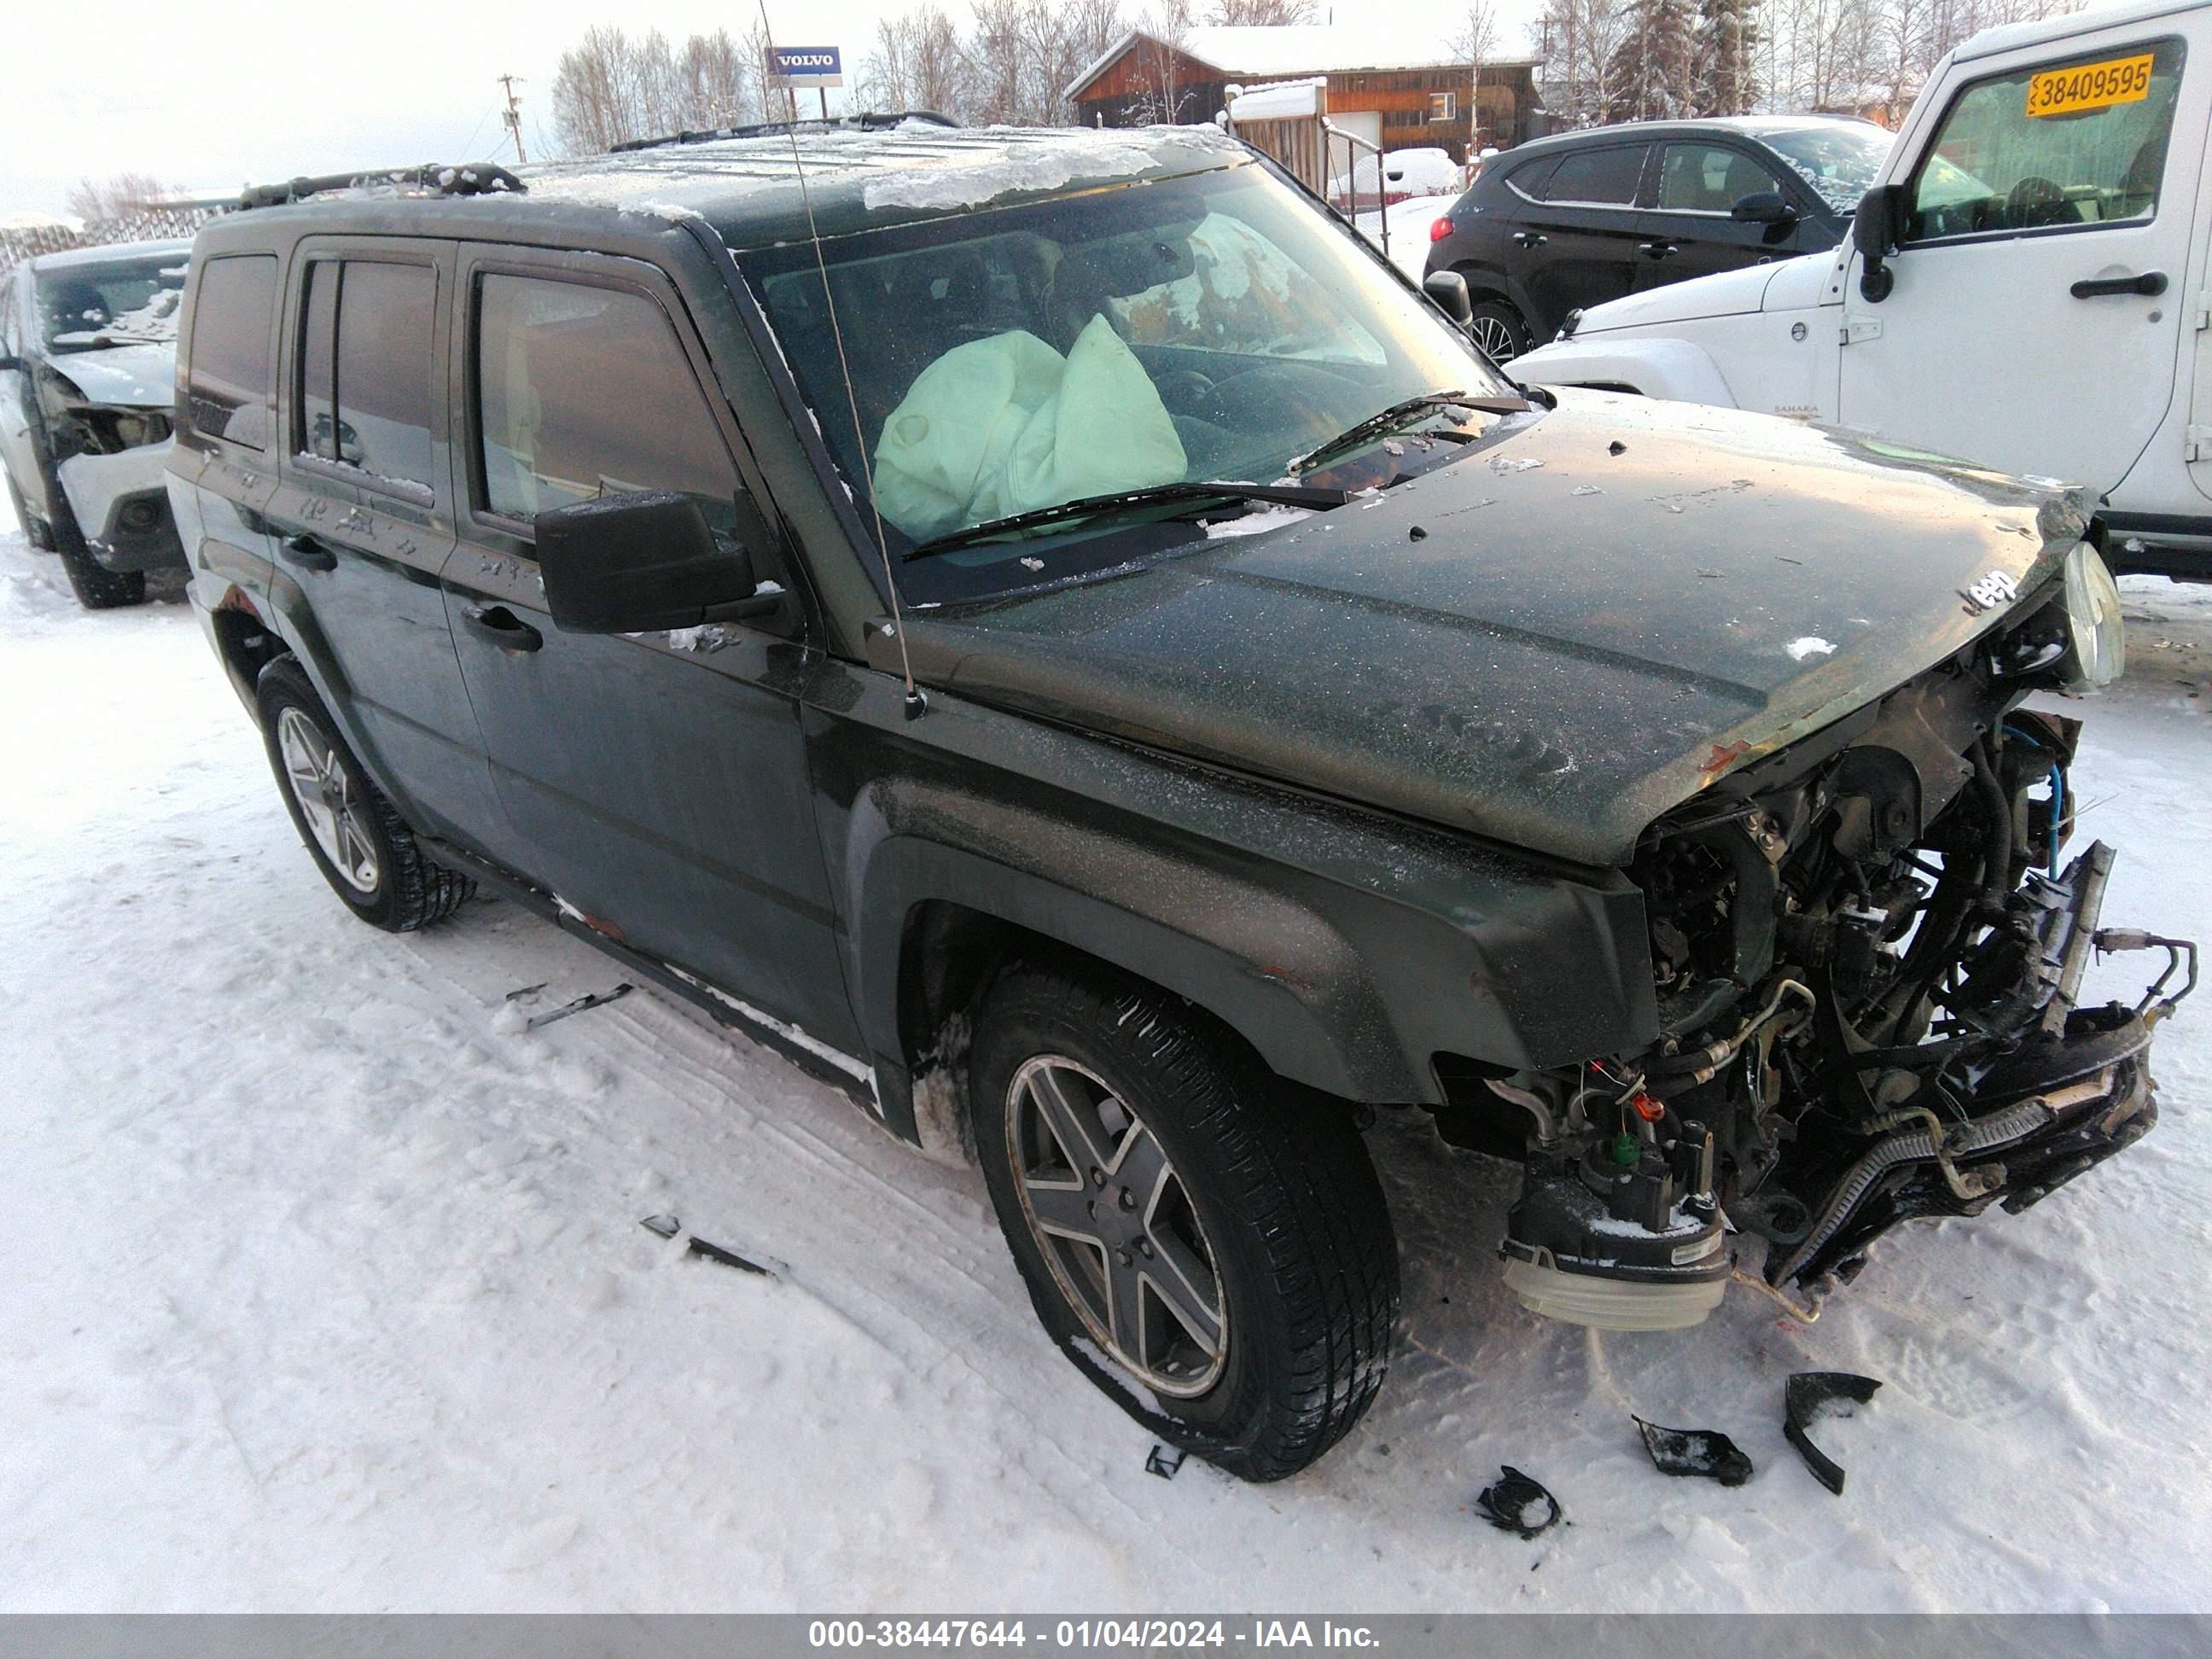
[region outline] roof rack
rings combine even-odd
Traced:
[[[463,164],[426,163],[417,167],[298,177],[286,182],[248,187],[229,205],[239,210],[274,206],[306,200],[321,194],[353,190],[392,194],[447,197],[526,192],[526,182],[498,164],[480,161]]]
[[[845,131],[874,131],[890,129],[910,120],[951,129],[958,128],[959,122],[938,112],[924,109],[891,112],[869,112],[833,118],[765,122],[705,130],[688,130],[673,134],[623,141],[610,146],[610,153],[625,153],[713,141]]]

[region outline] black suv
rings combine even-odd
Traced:
[[[1630,125],[1589,130],[1530,143],[1492,158],[1449,214],[1433,222],[1426,271],[1458,271],[1474,299],[1474,337],[1494,361],[1502,362],[1552,337],[1571,311],[1689,278],[1835,246],[1888,153],[1893,136],[1871,121],[1828,117],[1749,117]]]
[[[1531,1308],[1617,1329],[1695,1325],[1731,1281],[1727,1225],[1765,1242],[1763,1284],[1779,1297],[1816,1297],[1898,1220],[2027,1205],[2149,1128],[2148,1026],[2172,1002],[2075,1008],[2081,972],[2095,929],[2110,849],[2065,860],[2076,724],[2023,702],[2118,672],[2118,602],[2073,496],[1768,418],[1589,392],[1519,395],[1433,303],[1263,158],[1209,131],[967,134],[915,126],[650,148],[469,197],[470,170],[223,217],[194,246],[172,484],[193,558],[191,592],[313,860],[362,919],[398,931],[438,921],[481,882],[849,1092],[894,1135],[971,1146],[1037,1312],[1072,1360],[1152,1430],[1255,1480],[1301,1468],[1356,1421],[1382,1382],[1400,1291],[1390,1218],[1360,1133],[1378,1108],[1425,1111],[1444,1137],[1526,1164],[1504,1245],[1507,1280]]]

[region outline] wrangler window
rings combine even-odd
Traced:
[[[694,496],[715,529],[731,531],[738,480],[721,434],[672,324],[654,300],[631,289],[488,273],[478,280],[476,309],[476,383],[481,448],[477,473],[481,502],[492,514],[526,523],[543,512],[599,496],[647,489],[674,489]]]
[[[2152,219],[2157,208],[2184,59],[2183,42],[2168,40],[2051,61],[1975,82],[1958,94],[1914,175],[1906,240],[1919,241],[1955,235],[2051,228],[2084,228]]]
[[[190,421],[198,432],[258,450],[268,447],[273,385],[270,342],[278,263],[272,254],[216,258],[204,264],[198,278],[186,394]]]

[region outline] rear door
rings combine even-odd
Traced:
[[[1777,193],[1802,214],[1808,210],[1798,190],[1747,149],[1723,141],[1698,139],[1669,142],[1660,148],[1648,236],[1639,240],[1639,289],[1649,289],[1791,255],[1796,249],[1796,223],[1771,225],[1735,221],[1731,213],[1735,202],[1753,193]]]
[[[464,408],[459,487],[470,505],[449,577],[452,624],[499,790],[519,841],[510,865],[548,886],[598,928],[850,1054],[861,1047],[843,988],[830,892],[815,819],[798,698],[816,658],[797,596],[756,622],[624,637],[562,633],[548,615],[532,551],[536,514],[603,495],[658,488],[693,495],[718,532],[744,544],[765,577],[789,568],[762,511],[760,483],[674,287],[652,265],[625,258],[478,246],[463,253],[454,398]]]
[[[288,278],[285,461],[264,514],[276,549],[270,597],[349,741],[414,824],[482,848],[500,845],[505,833],[453,647],[438,579],[454,546],[446,420],[444,300],[453,280],[450,244],[318,236],[299,245]]]
[[[1839,409],[1842,422],[1904,443],[2106,491],[2119,484],[2165,418],[2175,392],[2177,348],[2208,111],[2208,76],[2178,33],[2138,24],[2106,28],[1971,66],[1912,157],[1899,157],[1911,213],[1891,294],[1875,304],[1859,291],[1863,258],[1854,249],[1844,283]]]
[[[44,510],[44,493],[31,436],[32,375],[27,368],[0,369],[0,462],[33,511]],[[22,319],[31,279],[26,265],[0,286],[0,356],[20,356],[27,347],[27,331]]]
[[[1638,244],[1650,240],[1650,228],[1635,206],[1650,148],[1649,144],[1602,144],[1569,151],[1537,183],[1538,199],[1524,204],[1513,238],[1521,251],[1520,277],[1537,314],[1529,319],[1536,339],[1548,339],[1569,311],[1623,297],[1636,287],[1644,256]],[[1508,187],[1522,182],[1516,174]]]

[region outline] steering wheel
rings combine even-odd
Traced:
[[[1309,436],[1314,444],[1324,442],[1345,428],[1351,417],[1318,398],[1313,382],[1318,374],[1343,386],[1352,407],[1358,408],[1358,383],[1318,365],[1301,364],[1297,371],[1273,365],[1262,365],[1226,376],[1214,383],[1200,417],[1218,425],[1237,430],[1255,410],[1264,409],[1270,424],[1279,423],[1291,437]]]
[[[1153,377],[1155,388],[1171,411],[1179,408],[1188,411],[1202,410],[1211,406],[1217,383],[1212,378],[1194,368],[1181,368],[1165,371]]]
[[[2071,210],[2061,185],[2040,175],[2027,175],[2019,179],[2008,192],[2006,202],[2008,225],[2015,228],[2040,227],[2063,222],[2071,217]]]

